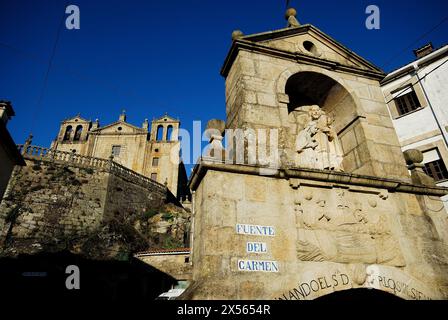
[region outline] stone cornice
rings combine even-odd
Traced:
[[[129,136],[144,135],[148,135],[148,133],[147,131],[143,132],[108,132],[94,131],[90,131],[86,134],[94,136]]]
[[[385,73],[380,69],[348,49],[316,28],[311,25],[305,25],[297,28],[288,28],[270,32],[247,36],[233,41],[232,45],[221,69],[221,75],[226,78],[229,71],[240,50],[245,50],[251,52],[255,52],[264,54],[282,59],[319,66],[327,69],[364,76],[376,80],[381,80],[385,77]],[[255,42],[283,37],[291,35],[300,34],[310,31],[310,30],[329,41],[351,57],[369,67],[371,69],[366,69],[343,65],[337,62],[308,55],[297,52],[292,52],[271,47]]]
[[[282,168],[278,169],[260,166],[236,164],[228,164],[207,158],[202,158],[196,165],[187,186],[192,190],[196,190],[202,179],[208,170],[229,172],[234,173],[265,176],[266,178],[295,179],[311,180],[329,183],[336,185],[352,185],[382,189],[386,189],[390,192],[399,192],[435,196],[443,196],[448,194],[448,188],[435,186],[431,187],[413,184],[398,180],[335,171],[300,168]]]

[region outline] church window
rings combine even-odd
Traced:
[[[78,127],[77,125],[75,132],[74,141],[79,141],[81,137],[82,132],[82,128],[83,129],[81,125],[79,125]]]
[[[122,129],[121,125],[120,127],[117,128],[118,131],[121,131]]]
[[[151,179],[155,181],[157,181],[157,173],[151,173]]]
[[[173,134],[173,126],[169,125],[167,128],[167,133],[166,140],[168,141],[172,141],[174,140],[172,136]]]
[[[163,136],[163,127],[164,126],[160,125],[157,127],[156,140],[157,141],[162,141],[163,137],[162,134]]]
[[[423,152],[424,159],[423,161],[424,165],[423,169],[425,173],[431,177],[436,181],[439,181],[448,179],[448,172],[446,167],[438,152],[437,148],[433,149]]]
[[[114,145],[116,146],[112,146],[112,156],[116,157],[120,156],[121,148],[121,146],[119,145]]]
[[[303,44],[303,46],[306,50],[314,55],[317,55],[318,53],[318,51],[315,45],[310,41],[304,41]]]
[[[157,167],[159,164],[159,158],[157,157],[153,157],[152,161],[152,165],[153,167]]]
[[[419,101],[415,92],[412,88],[408,88],[405,92],[403,95],[403,93],[397,97],[395,99],[397,110],[400,116],[411,112],[421,107]]]
[[[70,140],[72,130],[72,126],[68,125],[70,126],[67,126],[64,136],[63,140],[66,141]]]

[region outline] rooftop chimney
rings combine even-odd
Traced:
[[[414,53],[417,58],[421,58],[433,52],[433,48],[434,50],[432,43],[430,42],[422,47],[412,51],[414,52]]]

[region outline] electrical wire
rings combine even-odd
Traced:
[[[397,96],[401,94],[401,93],[405,91],[410,87],[408,86],[413,86],[419,83],[427,76],[439,68],[443,65],[448,62],[448,59],[442,63],[438,66],[426,74],[417,81],[408,85],[406,85],[406,87],[397,92],[394,93],[395,96]],[[386,105],[387,104],[394,100],[396,98],[393,98],[387,101],[386,100]]]
[[[436,29],[441,26],[444,22],[448,20],[448,16],[444,17],[439,23],[428,31],[423,34],[419,37],[412,43],[404,49],[397,54],[395,55],[384,64],[384,67],[388,66],[398,57],[405,52],[406,52],[422,39],[431,33]]]
[[[36,108],[33,116],[31,122],[31,131],[33,131],[39,116],[39,114],[42,114],[43,107],[42,104],[45,93],[47,88],[49,75],[53,62],[56,52],[57,47],[59,42],[61,31],[63,27],[65,18],[65,11],[63,9],[63,14],[59,23],[55,41],[52,49],[51,54],[46,71],[44,78],[43,83],[37,102]],[[67,1],[64,6],[65,9],[67,5]]]

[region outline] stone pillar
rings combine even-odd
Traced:
[[[422,152],[416,149],[410,149],[403,152],[406,162],[407,166],[410,171],[411,175],[411,179],[414,184],[422,185],[427,186],[435,186],[435,180],[431,177],[424,173],[423,169],[424,165],[421,163],[423,160],[423,156]]]

